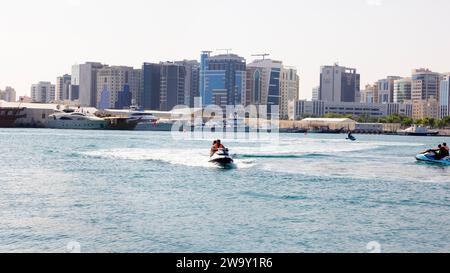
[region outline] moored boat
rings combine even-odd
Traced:
[[[135,130],[139,122],[138,120],[132,120],[128,118],[116,117],[107,117],[104,119],[108,121],[108,126],[105,128],[108,130]]]
[[[439,134],[439,132],[437,131],[432,131],[427,128],[423,126],[415,125],[412,126],[404,130],[402,130],[398,131],[398,134],[412,136],[434,136]]]
[[[60,111],[53,114],[49,116],[47,124],[47,128],[60,129],[81,129],[85,130],[88,129],[92,130],[97,129],[106,129],[109,122],[103,118],[100,118],[93,115],[89,115],[84,113],[69,111]]]
[[[0,128],[11,128],[16,126],[16,120],[25,117],[25,115],[21,113],[24,109],[25,108],[13,107],[1,107],[0,110]]]

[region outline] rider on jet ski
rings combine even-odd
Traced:
[[[226,150],[226,149],[222,143],[221,145],[221,140],[215,140],[213,143],[211,150],[211,156],[212,156],[217,152],[220,150]]]
[[[355,139],[355,138],[352,133],[352,131],[349,131],[348,134],[348,139],[351,140]]]
[[[446,143],[444,143],[444,145],[439,144],[437,149],[431,149],[426,151],[425,153],[434,153],[434,159],[436,160],[440,160],[450,155],[449,154],[448,148]]]

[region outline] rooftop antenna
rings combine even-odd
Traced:
[[[262,57],[263,60],[265,60],[265,57],[270,56],[270,54],[266,53],[262,54],[254,54],[251,56],[258,57]]]
[[[229,55],[229,52],[233,50],[228,48],[226,49],[216,49],[216,51],[226,51],[227,55]]]

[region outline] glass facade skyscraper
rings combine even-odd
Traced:
[[[247,91],[246,93],[249,98],[247,98],[247,103],[257,105],[281,105],[281,92],[280,88],[281,82],[281,72],[283,67],[282,62],[268,59],[263,59],[261,60],[256,60],[247,65],[247,76],[251,78],[247,80]]]
[[[186,71],[185,66],[173,63],[162,63],[161,66],[161,78],[160,91],[161,89],[160,98],[161,98],[160,105],[160,111],[168,111],[172,110],[175,106],[180,105],[184,105],[185,101],[185,83]]]
[[[450,75],[446,75],[442,81],[441,80],[440,89],[440,96],[439,94],[440,100],[440,110],[439,117],[442,118],[449,116],[450,116]]]
[[[142,92],[141,105],[144,109],[151,110],[160,110],[161,94],[161,65],[152,63],[144,63],[142,67]]]
[[[227,105],[237,105],[244,104],[246,79],[246,66],[245,59],[234,54],[226,54],[214,56],[210,56],[210,52],[202,52],[200,70],[200,95],[202,98],[203,105],[209,105],[213,104],[223,107]]]
[[[394,89],[393,102],[396,103],[404,103],[405,101],[409,101],[411,100],[411,96],[412,84],[411,78],[405,78],[403,79],[395,80],[394,83]]]

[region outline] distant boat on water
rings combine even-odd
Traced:
[[[439,134],[439,132],[437,131],[432,131],[427,128],[423,126],[415,125],[414,125],[409,128],[405,130],[402,130],[398,131],[398,134],[402,135],[417,136],[434,136]]]

